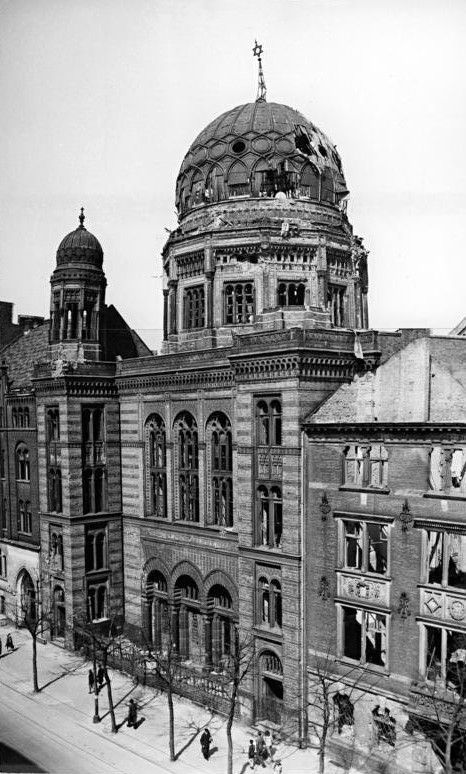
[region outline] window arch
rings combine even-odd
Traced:
[[[257,618],[260,625],[282,628],[282,606],[281,585],[279,581],[275,579],[270,582],[268,578],[261,576],[258,582],[258,603],[257,610],[258,614]]]
[[[281,488],[277,486],[268,487],[264,485],[260,485],[257,489],[256,520],[256,544],[275,549],[281,548],[282,532],[282,497]]]
[[[255,309],[255,300],[254,283],[250,282],[238,282],[234,283],[229,283],[225,285],[224,294],[224,304],[225,302],[224,316],[225,324],[242,324],[254,321]]]
[[[154,414],[147,419],[145,426],[146,470],[146,513],[161,518],[167,518],[166,459],[166,433],[164,420],[158,415]]]
[[[175,429],[177,456],[178,480],[178,492],[177,502],[179,519],[195,522],[199,522],[199,481],[198,460],[199,448],[197,424],[193,416],[187,412],[183,412],[177,419],[175,423]]]
[[[19,444],[16,450],[17,475],[17,479],[23,481],[30,481],[30,468],[29,451],[25,444]]]
[[[282,411],[281,402],[278,398],[264,399],[259,399],[256,405],[256,436],[258,445],[281,445],[282,441]]]
[[[147,639],[152,645],[157,652],[163,649],[168,643],[169,630],[168,611],[168,590],[167,581],[163,573],[157,570],[153,570],[147,575],[146,586],[146,598],[147,622],[146,629]]]
[[[201,619],[199,603],[199,589],[197,584],[190,575],[183,574],[176,581],[174,591],[175,608],[173,622],[173,629],[175,644],[181,658],[200,662],[203,658],[202,638],[201,633]]]
[[[208,591],[207,602],[209,617],[207,631],[208,636],[210,632],[210,642],[207,635],[206,639],[207,661],[217,668],[222,667],[234,651],[236,632],[234,618],[232,598],[228,590],[220,584],[216,584]]]
[[[280,657],[271,650],[265,650],[260,654],[259,661],[260,685],[259,705],[258,708],[259,716],[280,724],[281,722],[283,706],[283,669]]]
[[[207,177],[205,191],[205,197],[208,202],[213,201],[219,201],[225,198],[224,173],[223,169],[218,165],[214,165],[210,170]]]
[[[245,166],[239,162],[235,162],[230,168],[228,172],[228,194],[230,198],[239,196],[250,195],[250,190],[248,172]]]
[[[86,572],[107,569],[108,561],[107,538],[106,527],[88,528],[86,532],[85,549],[85,564]]]
[[[319,199],[319,177],[316,171],[310,164],[306,164],[301,171],[300,186],[301,195],[307,197],[315,199]]]
[[[54,569],[59,571],[63,570],[63,536],[61,533],[53,531],[50,536],[50,562]]]
[[[90,584],[88,587],[87,602],[88,600],[88,617],[89,621],[101,620],[108,617],[108,604],[107,583],[102,583]]]
[[[207,448],[208,456],[208,472],[211,480],[210,485],[210,520],[213,524],[230,528],[233,524],[233,485],[232,476],[233,472],[232,463],[232,430],[230,421],[224,413],[218,413],[211,418],[207,424],[207,438],[211,440]]]

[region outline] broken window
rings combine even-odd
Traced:
[[[373,446],[367,446],[351,445],[346,447],[344,453],[344,485],[365,488],[374,488],[385,489],[388,484],[388,453],[384,446],[375,443]]]
[[[295,145],[297,149],[306,155],[316,155],[316,153],[312,146],[311,139],[307,130],[304,126],[300,125],[296,125],[294,134],[295,138]]]
[[[375,573],[385,575],[388,571],[389,533],[388,524],[357,521],[353,520],[343,520],[343,566],[347,569],[358,570],[365,573]]]
[[[464,689],[466,677],[466,634],[461,631],[439,626],[424,625],[424,673],[426,678],[435,682],[439,681],[449,688],[461,693]]]
[[[366,663],[385,668],[387,667],[387,616],[382,614],[350,607],[342,606],[342,632],[343,656],[362,663]]]
[[[466,589],[466,534],[453,533],[434,531],[426,531],[427,539],[427,565],[425,573],[427,583]]]
[[[276,486],[269,487],[262,485],[257,488],[257,500],[256,511],[257,515],[256,524],[256,545],[277,549],[281,548],[282,526],[282,495],[280,487]]]
[[[225,313],[224,318],[226,324],[242,324],[254,321],[255,306],[254,291],[254,284],[250,282],[239,282],[225,285],[224,295],[225,301]]]
[[[205,300],[204,287],[202,286],[188,288],[184,293],[184,326],[185,330],[203,328],[205,324]]]
[[[442,491],[448,494],[466,496],[466,450],[462,447],[446,447],[436,446],[431,449],[430,456],[430,464],[429,485],[432,490],[437,491]]]
[[[278,286],[277,293],[278,306],[284,307],[291,306],[303,306],[305,298],[305,283],[285,282],[280,282]]]

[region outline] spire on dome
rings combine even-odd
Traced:
[[[84,213],[84,209],[82,206],[81,209],[79,217],[80,224],[80,228],[84,229],[84,222],[85,218]]]
[[[261,56],[263,52],[263,48],[262,45],[257,43],[257,40],[255,40],[255,45],[253,49],[253,55],[257,57],[259,66],[258,79],[258,89],[256,99],[256,101],[266,101],[266,86],[262,67],[262,63]]]

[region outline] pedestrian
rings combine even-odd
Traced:
[[[267,755],[266,745],[265,742],[264,737],[261,730],[258,730],[256,738],[256,753],[257,763],[264,765],[264,762]]]
[[[202,753],[205,759],[208,760],[210,753],[210,746],[212,739],[209,729],[205,728],[200,738],[200,741]]]
[[[255,767],[255,763],[256,751],[254,743],[255,742],[251,739],[250,739],[248,751],[248,755],[249,767],[252,771]]]
[[[14,651],[14,647],[11,633],[8,633],[7,637],[6,638],[6,649],[10,651]]]
[[[274,774],[282,774],[282,764],[280,759],[277,759],[274,763],[273,770]]]
[[[135,728],[137,727],[137,707],[136,703],[134,699],[130,699],[129,704],[127,726]]]
[[[97,672],[97,682],[100,689],[103,685],[105,676],[105,671],[102,665],[100,663]]]
[[[2,653],[2,641],[0,637],[0,657]]]
[[[273,754],[273,734],[267,729],[265,732],[264,739],[267,755],[268,756],[266,756],[268,760],[272,760]]]
[[[92,693],[94,688],[95,678],[93,669],[89,669],[88,674],[88,681],[89,693]]]

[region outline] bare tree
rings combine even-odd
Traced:
[[[169,718],[169,756],[171,761],[176,761],[175,744],[175,729],[173,695],[176,691],[177,675],[177,670],[179,662],[179,658],[175,642],[171,618],[167,610],[164,620],[166,630],[163,645],[160,649],[154,651],[149,643],[145,643],[150,653],[150,669],[152,673],[156,675],[157,681],[161,689],[166,692]]]
[[[35,591],[30,590],[22,593],[20,604],[20,619],[18,623],[26,628],[30,635],[32,640],[32,665],[33,687],[34,692],[39,692],[37,660],[37,639],[51,627],[52,619],[52,613],[50,608],[36,596]]]
[[[104,676],[107,692],[109,710],[111,721],[111,733],[117,733],[118,729],[115,716],[112,687],[108,669],[108,654],[120,637],[121,631],[115,619],[108,620],[104,626],[99,622],[88,621],[86,613],[78,613],[74,618],[75,631],[79,633],[88,653],[92,657],[94,676],[94,710],[93,723],[100,722],[98,698],[99,688],[97,677],[98,672],[97,665],[99,659],[104,672]]]
[[[411,714],[406,729],[408,733],[419,732],[428,739],[436,756],[447,774],[466,771],[466,666],[464,658],[466,654],[463,650],[456,662],[450,659],[446,680],[442,680],[437,675],[433,681],[424,681],[416,686],[412,693],[416,707],[416,712]]]
[[[308,702],[308,724],[317,738],[318,745],[319,769],[320,774],[324,774],[327,747],[330,738],[336,729],[340,734],[344,725],[352,726],[354,722],[354,705],[364,696],[364,689],[361,685],[362,680],[370,680],[371,688],[375,687],[376,681],[366,668],[360,665],[350,667],[343,672],[338,672],[335,667],[336,661],[328,649],[324,655],[316,657],[309,677],[308,688],[308,694],[311,698]],[[343,684],[345,687],[344,691],[340,690]]]
[[[233,750],[232,729],[237,708],[240,697],[240,691],[241,685],[246,676],[252,669],[255,662],[255,657],[252,637],[240,638],[236,626],[234,633],[234,643],[232,652],[226,660],[223,673],[229,685],[228,708],[226,730],[228,754],[227,761],[227,774],[232,774],[233,770]]]

